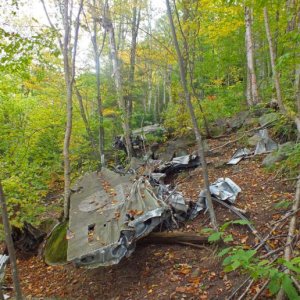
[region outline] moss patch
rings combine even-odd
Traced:
[[[56,226],[52,233],[48,239],[45,246],[44,257],[46,263],[50,265],[52,265],[63,264],[67,262],[67,238],[66,240],[67,227],[68,223],[64,222]]]

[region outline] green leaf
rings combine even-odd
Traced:
[[[229,226],[230,225],[232,224],[231,220],[230,222],[227,222],[223,224],[220,228],[220,231],[225,231]]]
[[[232,248],[233,247],[228,247],[224,249],[219,253],[218,252],[218,256],[221,257],[227,254]]]
[[[300,297],[292,282],[292,281],[287,275],[285,276],[284,276],[282,284],[283,289],[288,297],[289,299],[293,300],[300,299]]]
[[[300,274],[300,268],[297,268],[292,262],[288,261],[284,261],[283,264],[285,266],[289,269],[299,274]]]
[[[233,221],[232,220],[232,224],[246,225],[250,225],[251,223],[247,220],[245,220],[242,219]]]
[[[291,202],[289,201],[281,201],[273,206],[275,207],[273,208],[280,209],[287,209],[291,204]]]
[[[272,278],[270,281],[269,285],[268,283],[268,288],[273,295],[277,293],[280,289],[280,286],[278,278]]]
[[[200,231],[203,233],[211,233],[215,231],[211,228],[205,228]]]
[[[267,260],[263,260],[259,262],[258,265],[259,266],[263,266],[269,263],[269,261]]]
[[[220,232],[216,232],[212,234],[208,237],[208,241],[210,242],[214,242],[217,241],[221,239],[222,233]]]
[[[224,239],[223,238],[224,242],[229,242],[233,241],[233,237],[230,233],[230,235],[227,235]]]

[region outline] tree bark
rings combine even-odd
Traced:
[[[190,80],[190,85],[192,90],[192,94],[197,100],[200,111],[202,115],[204,126],[206,132],[206,136],[209,137],[211,136],[209,128],[207,119],[204,113],[204,111],[200,101],[200,98],[195,89],[194,84],[194,80],[192,64],[195,62],[191,62],[190,55],[190,50],[189,43],[188,43],[186,35],[188,36],[188,31],[186,34],[184,31],[181,25],[179,14],[176,5],[175,1],[174,3],[175,13],[176,13],[177,19],[179,26],[180,32],[183,38],[184,51],[184,55],[183,59],[185,68],[185,76],[187,76],[187,72],[188,72]],[[183,18],[183,22],[186,22],[188,18],[189,14],[187,8],[184,8]],[[192,53],[196,52],[194,48]]]
[[[189,243],[198,244],[208,244],[208,237],[203,236],[199,236],[198,234],[187,232],[152,232],[146,237],[138,242],[138,243],[145,244],[172,244],[185,242]]]
[[[152,100],[152,69],[150,66],[148,73],[149,74],[148,77],[148,90],[147,97],[148,95],[147,104],[147,109],[149,113],[151,112]]]
[[[184,91],[186,103],[188,107],[193,126],[194,132],[196,139],[202,167],[204,182],[204,189],[206,197],[209,212],[212,225],[217,230],[217,221],[216,219],[209,187],[208,170],[205,156],[204,151],[204,146],[202,138],[195,115],[191,100],[190,95],[187,84],[185,73],[186,68],[184,66],[184,62],[179,46],[177,39],[175,28],[172,16],[169,0],[166,0],[167,12],[171,29],[172,36],[177,55],[180,72],[181,83]]]
[[[91,38],[93,46],[94,58],[95,68],[96,74],[96,78],[97,100],[97,107],[98,117],[99,127],[98,129],[99,147],[100,163],[102,168],[104,161],[104,135],[105,137],[103,122],[103,110],[101,94],[100,69],[100,56],[99,49],[97,41],[97,23],[94,17],[93,20],[93,32]],[[95,8],[96,5],[95,0],[93,0],[93,4]]]
[[[11,230],[9,222],[8,214],[7,209],[6,202],[1,182],[0,180],[0,204],[2,212],[2,221],[4,228],[5,237],[6,245],[8,250],[11,267],[12,273],[12,277],[15,290],[15,295],[17,300],[21,300],[23,299],[21,287],[20,283],[18,270],[14,246],[11,234]]]
[[[135,69],[136,55],[137,39],[139,28],[141,11],[141,7],[137,8],[138,4],[138,0],[134,0],[133,7],[132,19],[131,30],[131,39],[130,60],[129,80],[129,84],[131,85],[131,91],[128,100],[127,106],[129,122],[131,121],[133,105],[133,97],[134,85]]]
[[[251,10],[250,8],[246,6],[245,9],[245,15],[246,37],[246,45],[247,63],[247,67],[249,74],[250,79],[251,97],[251,105],[255,105],[260,102],[258,91],[257,82],[254,64],[254,48],[252,34],[252,16]]]
[[[62,54],[63,54],[65,80],[67,96],[67,103],[66,124],[63,153],[64,157],[64,178],[65,182],[64,187],[64,221],[69,219],[70,198],[71,192],[70,188],[71,182],[70,173],[71,173],[69,152],[70,142],[72,130],[72,109],[73,111],[72,94],[75,75],[75,66],[77,47],[79,28],[79,22],[80,16],[82,9],[83,4],[83,0],[81,0],[77,16],[76,18],[74,38],[73,53],[71,51],[70,47],[70,43],[71,25],[69,20],[69,0],[64,0],[63,13],[64,34]],[[70,10],[72,10],[71,6]]]
[[[83,103],[82,96],[79,90],[75,84],[74,86],[75,92],[77,97],[79,106],[80,114],[81,116],[86,129],[87,134],[89,139],[90,144],[93,150],[95,158],[98,158],[96,143],[93,137],[92,131],[89,124],[88,120]]]
[[[114,29],[110,16],[109,6],[107,2],[105,5],[104,14],[102,20],[102,25],[109,35],[110,51],[112,60],[113,68],[113,72],[117,94],[119,108],[121,109],[122,113],[122,126],[124,133],[125,140],[128,159],[130,161],[132,157],[132,146],[130,136],[130,129],[127,106],[124,98],[123,89],[122,79],[119,60],[117,51],[115,38]]]
[[[264,17],[266,33],[268,41],[269,47],[270,56],[272,72],[276,91],[277,99],[278,104],[281,112],[286,114],[286,111],[282,101],[281,87],[280,86],[279,75],[276,69],[276,65],[275,64],[276,60],[276,56],[274,48],[270,29],[268,13],[267,7],[264,7],[263,12],[264,10]]]
[[[284,258],[287,262],[291,260],[292,251],[291,244],[293,240],[295,233],[297,221],[297,217],[296,213],[294,213],[290,221],[289,226],[285,249],[284,252]],[[296,212],[299,208],[300,200],[300,175],[299,173],[296,188],[295,198],[293,203],[292,212]],[[283,289],[281,288],[276,298],[276,300],[281,300],[285,299],[285,294]],[[287,268],[285,271],[286,274],[290,274],[290,270]]]

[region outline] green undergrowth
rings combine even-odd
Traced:
[[[277,257],[275,260],[273,256],[266,257],[262,256],[261,257],[259,252],[255,249],[250,249],[242,244],[235,244],[235,245],[224,248],[218,253],[218,257],[223,259],[222,265],[225,272],[231,272],[235,271],[249,276],[255,281],[268,281],[267,288],[272,295],[277,294],[282,287],[288,299],[293,300],[300,299],[297,291],[293,283],[292,276],[298,280],[300,279],[300,257],[295,257],[289,261]],[[234,225],[249,225],[249,222],[244,220],[228,221],[221,226],[220,225],[219,231],[215,231],[209,228],[203,231],[206,232],[211,233],[207,240],[212,243],[222,240],[223,242],[228,244],[233,241],[232,235],[227,233],[228,227]],[[288,270],[289,274],[284,271]]]

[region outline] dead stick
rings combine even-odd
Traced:
[[[291,277],[294,284],[297,288],[299,293],[300,291],[300,284],[293,276]]]
[[[269,284],[270,280],[267,280],[256,294],[252,299],[253,300],[259,299],[258,298],[264,290],[268,284]]]
[[[214,151],[221,148],[226,147],[226,146],[236,142],[242,139],[242,138],[246,136],[244,133],[242,136],[234,140],[228,142],[220,146],[216,147],[212,149],[211,150],[212,153]]]
[[[242,283],[242,284],[237,287],[229,297],[228,299],[227,297],[227,300],[231,300],[242,287],[252,278],[250,277],[249,277],[243,282]]]
[[[290,181],[294,181],[298,180],[298,177],[294,177],[296,178],[289,178],[281,180],[279,181],[282,182]]]
[[[250,132],[266,128],[270,125],[276,121],[272,121],[270,122],[269,122],[264,125],[254,128],[251,129],[244,132],[245,133],[250,133]],[[230,133],[226,135],[221,135],[214,137],[211,138],[213,139],[219,139],[224,137],[228,137],[234,134],[235,134],[235,132],[231,132],[233,133]]]
[[[284,253],[284,258],[286,261],[290,261],[291,257],[291,248],[290,244],[293,240],[294,234],[296,227],[296,215],[294,214],[291,219],[290,221],[288,233],[285,250]],[[300,197],[300,176],[299,174],[298,178],[295,196],[294,202],[292,210],[295,212],[299,209]],[[283,300],[284,298],[284,289],[283,291],[282,287],[278,294],[276,299],[279,300]],[[290,274],[290,273],[289,269],[286,269],[285,272],[286,274]]]
[[[242,300],[249,290],[254,282],[254,279],[252,279],[249,284],[246,288],[244,292],[242,293],[238,299],[238,300]]]
[[[279,220],[272,224],[273,226],[270,231],[268,235],[262,239],[258,245],[257,245],[255,249],[256,251],[262,247],[270,238],[272,234],[272,232],[276,230],[283,221],[285,221],[291,216],[297,213],[300,209],[296,210],[297,211],[287,213],[286,215]],[[268,253],[271,253],[273,251],[268,251]]]
[[[261,236],[257,233],[257,230],[253,227],[255,226],[251,225],[249,220],[241,213],[235,209],[230,205],[225,202],[213,197],[212,196],[212,200],[224,206],[230,210],[239,217],[239,218],[244,220],[248,222],[247,226],[256,237],[261,241],[263,240]],[[271,250],[268,245],[264,244],[265,249],[269,252]]]
[[[192,243],[186,242],[178,242],[178,244],[184,245],[200,249],[204,249],[209,251],[212,252],[212,250],[207,247],[205,247],[205,246]]]

